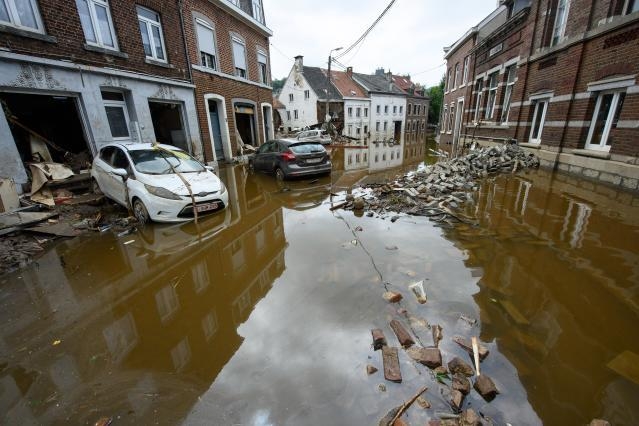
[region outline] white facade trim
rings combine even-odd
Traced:
[[[209,100],[215,100],[218,104],[218,117],[220,121],[220,131],[222,138],[223,149],[226,157],[229,158],[233,158],[231,145],[226,106],[226,100],[223,95],[215,94],[204,94],[204,107],[206,112],[208,128],[212,152],[214,161],[218,161],[216,154],[212,127],[208,103]]]
[[[636,75],[629,75],[627,76],[623,76],[617,77],[596,81],[597,82],[588,83],[588,91],[591,92],[625,88],[626,87],[630,87],[635,85],[636,79],[635,80]]]
[[[267,89],[272,91],[272,87],[261,83],[249,80],[247,78],[243,78],[233,75],[224,73],[214,70],[210,68],[195,64],[193,64],[192,68],[198,71],[209,74],[216,75],[220,77],[225,78],[247,84]],[[248,77],[248,70],[247,75]]]

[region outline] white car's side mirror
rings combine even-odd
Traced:
[[[113,174],[124,178],[128,177],[128,173],[126,169],[122,168],[117,168],[119,169],[114,169],[112,172]]]

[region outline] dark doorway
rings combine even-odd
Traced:
[[[181,105],[177,103],[172,103],[149,101],[149,106],[153,125],[157,142],[176,146],[190,153],[190,148],[186,136]]]
[[[270,111],[270,108],[266,106],[263,107],[262,116],[263,118],[265,135],[264,136],[264,142],[266,142],[270,137],[270,132],[269,119],[268,119]]]
[[[224,159],[224,153],[222,139],[220,119],[220,114],[218,109],[218,105],[217,101],[213,100],[208,100],[209,115],[210,121],[214,148],[215,150],[215,156],[216,160],[220,160]]]
[[[0,93],[0,101],[22,160],[27,161],[50,161],[69,164],[75,172],[89,164],[92,156],[88,146],[79,113],[76,97],[9,93]],[[74,164],[77,158],[79,164]],[[44,142],[41,138],[45,139],[49,142]]]
[[[394,124],[394,142],[398,144],[401,142],[401,128],[402,122],[400,121],[395,121]]]
[[[237,130],[241,139],[241,144],[238,140],[238,145],[245,144],[249,144],[253,146],[258,146],[255,128],[255,110],[252,105],[240,104],[235,104],[235,118]]]

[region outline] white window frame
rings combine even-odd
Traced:
[[[44,28],[39,9],[37,0],[22,0],[28,2],[33,12],[36,25],[36,28],[28,26],[22,25],[16,4],[16,2],[21,0],[1,0],[0,1],[3,1],[8,13],[9,21],[0,21],[2,23],[22,30],[44,34]]]
[[[196,30],[196,34],[198,45],[198,49],[200,61],[200,65],[204,67],[209,68],[215,70],[219,70],[219,65],[218,60],[219,56],[218,54],[217,35],[214,26],[210,24],[210,23],[199,18],[195,18]],[[213,42],[213,53],[205,51],[200,47],[203,43],[201,43],[200,38],[198,34],[197,27],[198,25],[204,27],[212,32]],[[210,67],[207,61],[203,61],[203,54],[209,55],[213,57],[213,62]]]
[[[455,123],[455,111],[456,107],[455,102],[454,102],[450,104],[449,113],[449,120],[447,133],[452,133]]]
[[[483,94],[483,89],[484,83],[483,79],[478,79],[476,83],[476,90],[478,84],[480,89],[476,91],[475,109],[474,116],[474,121],[477,122],[480,120],[481,115],[480,110],[481,112],[481,102]]]
[[[531,127],[529,139],[529,143],[534,144],[540,144],[541,142],[545,121],[550,101],[550,97],[546,97],[535,99],[534,108],[533,119],[531,123]],[[535,124],[537,117],[541,113],[540,123],[536,139],[534,136]],[[544,105],[542,111],[540,111],[540,105]]]
[[[507,123],[512,102],[512,94],[517,77],[517,65],[512,65],[506,69],[506,85],[504,95],[504,101],[502,109],[502,114],[501,123]]]
[[[145,26],[147,37],[148,37],[152,53],[151,56],[145,54],[146,58],[149,59],[160,62],[167,63],[168,61],[166,50],[166,46],[164,38],[160,15],[159,13],[149,8],[137,5],[136,10],[139,22],[143,23]],[[155,39],[152,31],[152,27],[156,27],[159,31],[162,53],[164,58],[157,57],[157,47],[155,44]],[[156,22],[138,13],[141,9],[154,14],[158,17]]]
[[[262,24],[265,24],[262,6],[262,1],[260,0],[252,0],[252,6],[253,16],[255,20]]]
[[[607,145],[615,116],[619,107],[619,100],[622,94],[626,94],[626,89],[615,89],[598,92],[595,109],[592,118],[587,140],[585,146],[586,149],[604,151],[609,152],[611,145]],[[594,135],[594,131],[597,123],[596,120],[600,110],[603,96],[612,94],[613,96],[610,109],[606,118],[604,127],[600,141],[593,144],[592,139]]]
[[[450,68],[448,68],[447,77],[446,92],[450,91],[452,89],[451,84],[452,86],[452,67]]]
[[[361,117],[361,107],[357,107],[355,111],[356,113],[356,117],[359,118]]]
[[[625,15],[639,11],[639,0],[625,0],[624,6],[623,9],[623,14]],[[631,10],[631,8],[633,9],[635,10]]]
[[[269,81],[268,70],[268,54],[264,49],[258,48],[257,51],[257,56],[258,74],[259,82],[263,84],[267,85]],[[262,56],[264,58],[264,62],[260,61]]]
[[[245,79],[249,80],[248,63],[247,50],[247,46],[245,40],[238,35],[231,34],[231,49],[233,60],[234,71],[233,75],[239,78]],[[244,63],[246,67],[245,69],[238,67],[238,65],[234,47],[235,43],[242,45],[244,50]],[[244,70],[244,76],[240,75],[240,70]]]
[[[368,117],[368,110],[370,110],[366,107],[365,109],[364,107],[364,117]]]
[[[557,8],[555,18],[552,35],[551,46],[554,46],[558,44],[563,41],[567,24],[568,17],[570,6],[570,0],[558,0],[557,4]],[[564,12],[560,16],[559,11],[563,7]]]
[[[88,45],[95,46],[110,50],[119,51],[119,48],[109,4],[107,0],[76,0],[76,8],[77,6],[77,1],[86,1],[89,11],[89,15],[92,27],[96,40],[96,42],[87,40],[85,35],[85,40]],[[96,4],[105,8],[107,15],[109,28],[114,45],[112,46],[105,45],[98,25],[97,15],[95,10]]]
[[[305,100],[310,99],[310,90],[304,90],[304,98]]]
[[[353,109],[352,107],[348,107],[347,109],[347,113],[349,118],[352,118],[353,114]]]
[[[497,71],[488,76],[488,96],[485,113],[485,119],[489,120],[493,119],[497,100],[497,92],[499,85],[499,72]],[[494,81],[494,86],[490,84]]]
[[[469,75],[469,68],[470,56],[466,56],[464,60],[463,71],[462,85],[463,85],[467,84]]]
[[[122,108],[128,133],[128,136],[120,137],[114,137],[111,132],[111,128],[107,118],[107,124],[113,141],[127,141],[132,140],[132,135],[130,122],[130,118],[127,105],[126,98],[127,98],[126,93],[121,91],[115,90],[102,89],[101,92],[117,93],[122,95],[122,101],[114,100],[108,100],[102,99],[102,103],[105,108],[105,115],[106,113],[106,107],[117,107]]]
[[[460,66],[458,61],[455,65],[454,84],[453,90],[454,88],[455,90],[458,86],[459,87],[458,77],[460,76]]]
[[[441,133],[445,133],[447,131],[448,115],[448,107],[446,104],[444,107],[442,122],[443,121],[441,130],[440,131]]]

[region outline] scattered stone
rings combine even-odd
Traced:
[[[382,349],[383,364],[384,370],[384,375],[386,380],[394,382],[401,383],[402,379],[399,361],[398,356],[398,349],[394,347],[383,346]]]
[[[382,330],[380,329],[375,329],[371,330],[373,340],[373,344],[374,350],[378,350],[387,345],[387,342]]]
[[[416,401],[418,403],[420,407],[424,409],[428,409],[431,408],[431,405],[429,401],[423,397],[418,397]]]
[[[394,251],[398,250],[398,247],[395,245],[391,245],[393,246],[385,246],[385,249],[389,251]]]
[[[480,418],[473,409],[469,408],[469,409],[463,411],[460,416],[459,423],[460,426],[480,426],[481,422]]]
[[[448,369],[452,374],[459,373],[469,377],[474,375],[474,371],[472,367],[467,363],[458,357],[454,357],[448,364]]]
[[[463,337],[459,336],[454,336],[453,341],[466,350],[469,354],[473,354],[472,346],[471,342]],[[483,345],[479,343],[479,357],[482,361],[489,355],[489,350]]]
[[[357,226],[355,229],[356,232],[362,232],[363,230],[364,229],[360,226]]]
[[[411,346],[415,344],[413,339],[408,332],[401,323],[400,321],[396,320],[391,320],[390,325],[402,347],[406,348]]]
[[[470,382],[467,377],[459,373],[455,373],[452,379],[452,388],[459,391],[465,395],[469,395],[471,387]]]
[[[378,385],[378,390],[381,392],[386,392],[386,385],[382,383]]]
[[[411,348],[407,350],[407,354],[415,361],[432,369],[442,366],[442,359],[440,350],[436,348]]]
[[[366,368],[367,374],[370,375],[374,374],[379,370],[374,366],[369,364]]]
[[[476,378],[474,388],[485,400],[489,402],[493,400],[499,392],[496,387],[492,380],[487,376],[482,374]]]
[[[443,336],[442,332],[442,328],[440,325],[436,324],[431,327],[432,331],[433,340],[435,347],[438,347],[440,341],[442,340]]]
[[[448,373],[447,367],[442,365],[434,369],[433,372],[437,375],[447,375]]]
[[[387,302],[392,303],[397,303],[402,300],[403,296],[400,294],[395,292],[389,291],[388,292],[384,292],[383,297]]]
[[[450,395],[451,399],[450,402],[453,409],[457,412],[461,411],[462,403],[463,405],[464,396],[461,392],[457,390],[453,390]]]
[[[599,419],[594,419],[590,422],[589,426],[611,426],[609,422],[605,420]]]
[[[356,210],[363,210],[365,206],[365,203],[363,199],[359,197],[353,201],[353,209]]]

